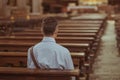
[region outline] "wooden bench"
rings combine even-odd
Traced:
[[[8,49],[6,48],[15,50],[16,52],[17,48],[23,49],[21,48],[24,47],[22,48],[26,48],[26,44],[28,46],[26,50],[31,46],[35,44],[31,43],[26,43],[22,44],[22,42],[16,45],[20,45],[18,46],[17,46],[14,44],[13,43],[17,42],[15,41],[11,42],[8,42],[8,45],[7,43],[3,44],[0,43],[3,47],[0,48],[1,50],[4,49]],[[86,47],[85,44],[86,44],[85,42],[84,46],[80,47],[80,44],[77,43],[77,45],[75,44],[69,44],[71,43],[67,44],[69,43],[65,43],[61,45],[68,47],[67,48],[71,49],[71,52],[73,50],[78,52],[82,50],[83,49],[89,50],[90,46],[89,48],[90,45],[87,43]],[[70,28],[66,26],[65,27],[65,29],[63,28],[61,26],[61,30],[60,28],[61,32],[63,30],[64,33],[64,30],[67,29],[65,30],[69,29],[69,30],[72,29],[73,28],[77,30],[77,29],[80,30],[94,30],[99,31],[100,27],[95,26],[95,27],[90,26],[88,27],[80,27],[82,28],[76,27],[75,28],[72,26],[70,26]],[[96,34],[97,33],[91,32],[92,34],[94,33],[94,36],[93,35],[91,36],[90,34],[90,33],[83,31],[80,37],[82,36],[82,37],[86,36],[84,37],[89,37],[90,35],[92,38],[96,38],[94,37],[96,36],[98,35]],[[73,36],[79,37],[79,35],[76,35],[76,32],[75,34],[73,30]],[[69,36],[69,34],[65,34],[67,35],[63,37],[69,37],[67,36],[71,37],[71,33]],[[36,37],[40,36],[39,35],[38,33]],[[33,34],[29,34],[31,38],[31,36]],[[25,34],[21,35],[24,36],[24,35]],[[16,48],[16,49],[12,49],[14,48]],[[17,34],[16,32],[15,35]],[[67,31],[69,32],[71,31]],[[63,34],[61,33],[59,33],[61,34]],[[64,35],[60,35],[62,36]],[[23,46],[21,47],[19,46]],[[79,49],[78,47],[79,45]],[[88,55],[87,56],[88,58]]]
[[[58,30],[59,33],[63,33],[64,32],[65,33],[66,30],[69,30],[69,31],[66,31],[70,33],[70,30],[72,34],[73,32],[78,33],[79,32],[79,33],[92,33],[93,32],[93,33],[103,33],[104,30],[104,28],[99,26],[99,27],[96,27],[96,26],[84,26],[84,27],[83,26],[78,26],[78,27],[77,26],[63,26],[63,27],[59,27],[59,30]],[[82,30],[84,30],[83,32]],[[92,32],[91,30],[93,30]],[[97,30],[95,31],[95,30]],[[87,32],[87,31],[89,31]],[[72,30],[72,31],[71,30]]]
[[[72,37],[65,37],[63,38],[63,37],[58,37],[58,38],[56,38],[56,40],[58,43],[63,43],[64,46],[67,47],[70,51],[77,51],[78,52],[78,51],[85,51],[86,53],[91,53],[90,50],[92,51],[92,49],[93,47],[99,47],[96,45],[93,44],[96,43],[96,42],[93,37],[74,37],[73,39]],[[2,45],[0,50],[2,50],[2,51],[19,51],[20,50],[20,51],[27,51],[28,48],[33,45],[35,44],[38,42],[42,39],[42,36],[41,39],[37,37],[35,38],[35,37],[11,37],[11,38],[7,38],[7,37],[6,38],[0,38],[0,40],[2,42],[1,44]],[[68,42],[70,42],[70,43],[76,43],[74,45],[69,44]],[[77,45],[79,44],[79,47],[77,48]],[[14,47],[11,47],[11,46],[14,46]],[[96,54],[93,52],[92,53]],[[25,43],[26,41],[27,43]],[[17,46],[16,48],[15,46]],[[18,49],[17,47],[19,47]],[[66,42],[67,42],[67,45]],[[96,50],[93,50],[96,51]],[[6,43],[4,44],[4,43]],[[12,43],[14,43],[12,44]],[[26,45],[26,47],[25,46]],[[28,46],[28,45],[30,45]],[[70,46],[72,46],[70,47]],[[19,49],[19,48],[21,48]],[[97,42],[98,43],[98,42]],[[23,44],[24,43],[24,44]],[[77,45],[76,45],[77,44]],[[20,47],[21,46],[21,47]],[[96,48],[95,48],[96,49]],[[20,50],[21,49],[21,50]]]
[[[27,51],[29,47],[35,45],[35,43],[28,43],[26,42],[22,43],[24,42],[11,41],[7,41],[5,42],[0,42],[0,51],[5,51],[3,50],[7,51],[5,50],[10,51]],[[85,51],[90,48],[89,45],[90,47],[89,43],[60,43],[61,45],[67,48],[71,51],[77,51],[77,52],[81,51]],[[16,44],[16,42],[17,42],[17,43]]]
[[[26,67],[27,61],[27,52],[0,52],[0,61],[4,61],[5,62],[1,62],[0,66],[3,67]],[[72,57],[75,68],[77,68],[81,70],[83,72],[80,74],[83,74],[90,75],[85,73],[87,73],[85,69],[87,69],[88,72],[89,63],[86,63],[85,58],[85,53],[83,52],[71,52],[71,57]]]
[[[29,50],[27,49],[34,45],[36,44],[34,43],[27,43],[23,42],[11,41],[4,41],[0,42],[0,51],[11,51],[9,52],[13,51],[11,52],[16,51],[26,52]],[[89,60],[88,58],[91,52],[90,49],[91,51],[90,46],[90,44],[88,43],[60,43],[61,45],[69,49],[70,52],[85,52],[85,57],[86,61]]]
[[[117,45],[119,56],[120,54],[120,23],[119,25],[120,19],[117,19],[116,23],[115,21],[115,26],[116,38],[117,44],[115,45]]]
[[[82,24],[80,23],[75,24],[77,23],[71,23],[73,22],[66,24],[67,23],[61,24],[63,23],[59,24],[59,29],[64,28],[62,29],[70,27],[68,28],[70,28],[74,27],[72,28],[80,28],[81,29],[85,27],[90,29],[91,28],[96,29],[100,28],[99,29],[103,27],[103,25],[101,24],[95,24],[83,23]]]
[[[57,33],[59,34],[56,36],[60,37],[64,37],[62,36],[69,37],[96,37],[96,33]],[[40,33],[15,33],[14,36],[27,36],[25,37],[30,36],[39,36],[37,37],[44,36]]]
[[[98,34],[97,31],[99,32],[97,29],[96,32],[92,31],[94,32],[89,32],[92,30],[83,30],[83,32],[75,32],[76,30],[61,30],[63,31],[65,31],[63,32],[58,33],[58,37],[92,37],[97,38],[95,37],[100,38],[101,36],[101,34]],[[12,35],[15,36],[20,36],[18,37],[22,36],[27,37],[29,36],[30,38],[30,36],[34,37],[41,36],[43,35],[39,32],[41,31],[36,31],[36,33],[34,29],[32,33],[32,31],[28,32],[30,31],[17,32]],[[70,32],[68,34],[66,31]],[[60,31],[62,31],[60,30],[58,30]],[[78,29],[77,31],[79,31]],[[81,29],[81,31],[82,31],[82,30]],[[71,33],[71,31],[72,31],[72,32]],[[88,31],[88,32],[87,33],[87,31]]]
[[[61,30],[58,30],[58,33],[97,33],[99,31],[97,30],[76,30],[78,29],[74,30],[66,30],[68,29],[64,30],[65,29]],[[30,29],[32,30],[25,30],[22,32],[31,33],[41,33],[41,30],[35,29],[37,30],[34,30]]]
[[[81,23],[84,24],[82,23],[87,24],[102,24],[103,22],[103,20],[98,20],[94,21],[88,20],[63,20],[58,22],[60,23],[58,24],[63,24],[61,23],[67,24],[65,23],[69,24],[67,23],[72,24],[74,23],[75,24]]]
[[[85,44],[89,44],[90,49],[91,48],[95,46],[94,45],[97,41],[92,37],[73,37],[75,38],[69,37],[57,37],[56,40],[57,43],[74,43]],[[24,42],[23,43],[25,42],[30,43],[34,43],[35,44],[41,41],[42,39],[42,37],[0,37],[0,42],[5,43],[11,42],[15,42],[16,44],[20,42],[20,43]]]
[[[83,43],[81,44],[85,43],[88,43],[90,46],[90,48],[95,47],[96,47],[100,46],[95,44],[99,43],[99,40],[96,39],[92,37],[57,37],[56,40],[57,43]],[[5,43],[9,41],[9,42],[12,41],[16,42],[17,43],[22,42],[33,43],[37,43],[41,41],[42,39],[42,37],[0,37],[0,42],[1,42]]]
[[[56,42],[58,43],[62,42],[60,43],[67,43],[65,42],[69,43],[67,42],[80,43],[90,43],[90,44],[94,43],[96,39],[93,37],[56,37]],[[24,37],[0,37],[0,41],[2,42],[3,40],[3,42],[8,41],[14,41],[21,42],[34,43],[32,42],[36,43],[40,42],[42,39],[42,37],[26,37],[22,36]]]
[[[92,31],[92,29],[90,29],[90,26],[88,30],[77,30],[77,29],[76,30],[69,30],[69,27],[66,30],[63,29],[63,30],[60,29],[59,31],[62,31],[62,32],[58,33],[58,36],[62,36],[63,38],[64,34],[65,34],[65,37],[70,36],[71,37],[71,36],[75,36],[76,35],[77,37],[80,37],[80,36],[87,36],[88,37],[89,36],[89,37],[92,36],[93,37],[94,36],[95,37],[95,34],[97,37],[101,37],[101,34],[98,34],[99,30],[94,30]],[[19,36],[21,35],[27,37],[26,35],[30,36],[31,35],[32,36],[34,34],[36,37],[38,35],[40,36],[39,34],[41,34],[40,31],[37,30],[34,30],[32,31],[32,30],[28,30],[21,33],[22,32],[18,33],[17,31],[14,35],[16,35],[16,36],[19,35]],[[74,29],[77,27],[74,27]],[[86,28],[86,27],[83,27],[83,28]],[[80,31],[82,31],[81,33]],[[87,34],[89,34],[88,36]],[[80,35],[80,36],[77,36]],[[76,32],[76,31],[78,31]],[[35,32],[33,33],[33,32]],[[89,29],[90,29],[90,30]],[[90,34],[89,33],[90,33]],[[98,34],[98,35],[97,34]],[[41,36],[42,36],[42,35]]]
[[[19,52],[17,51],[23,52],[27,52],[29,47],[34,45],[34,43],[22,43],[24,42],[19,43],[21,42],[17,43],[15,41],[9,42],[9,41],[5,43],[1,42],[0,45],[0,51],[8,51],[13,52],[13,51],[17,52],[15,51]],[[69,49],[70,52],[85,52],[85,61],[89,63],[92,58],[89,58],[91,53],[90,54],[90,49],[89,44],[85,43],[84,44],[74,43],[60,43],[61,45]]]
[[[62,28],[64,27],[59,27],[60,30],[66,30],[64,29],[71,30],[99,30],[101,28],[97,27],[66,27]]]
[[[107,17],[106,14],[95,13],[89,14],[90,13],[86,14],[82,14],[71,18],[74,20],[93,20],[94,21],[99,20],[103,20]]]
[[[20,80],[71,80],[71,77],[75,77],[75,80],[79,80],[80,70],[79,69],[69,70],[45,70],[35,69],[21,68],[6,67],[0,67],[0,80],[17,80],[15,79]]]
[[[0,65],[2,67],[27,67],[27,52],[0,52],[0,61],[2,61]],[[71,52],[71,56],[75,67],[81,69],[81,68],[84,64],[85,60],[85,53],[83,52]]]
[[[73,34],[82,33],[80,34],[85,33],[94,33],[98,36],[99,36],[103,35],[100,33],[104,32],[100,30],[91,30],[93,29],[87,30],[82,29],[84,30],[81,29],[81,30],[74,29],[76,30],[63,29],[59,29],[61,30],[58,30],[58,34],[67,34],[65,33]],[[35,34],[41,33],[41,30],[36,29],[38,30],[33,30],[27,29],[29,30],[25,30],[20,32],[14,32],[14,34],[22,33],[22,34],[26,33],[25,34],[33,33],[37,33]]]
[[[62,38],[64,37],[59,37],[55,40],[59,43],[62,43],[63,46],[67,47],[70,51],[79,52],[83,51],[86,52],[86,59],[87,57],[91,52],[91,50],[93,54],[92,48],[94,47],[98,47],[96,46],[94,46],[95,40],[94,42],[94,38],[90,37],[77,37],[73,38],[69,37]],[[33,45],[40,41],[42,38],[41,36],[41,39],[37,37],[36,38],[32,37],[20,37],[22,38],[18,37],[13,37],[9,38],[5,37],[7,38],[0,38],[1,43],[2,41],[1,45],[3,45],[0,50],[5,51],[27,51],[28,48]],[[28,43],[25,43],[26,42]],[[15,47],[16,46],[18,47]]]
[[[67,30],[62,29],[64,30],[60,30],[58,31],[62,31],[58,33],[58,37],[65,37],[63,36],[68,37],[77,37],[75,36],[80,37],[82,36],[83,37],[96,37],[100,38],[101,36],[101,31],[97,30],[91,30],[93,29],[89,30],[76,30],[78,29],[74,30],[69,30],[65,29]],[[38,36],[42,36],[41,31],[42,30],[38,31],[40,30],[24,30],[26,31],[18,32],[14,32],[13,36],[26,36],[24,37],[30,36],[28,37],[33,36],[31,37]]]
[[[13,23],[13,22],[9,20],[3,20],[1,21],[0,19],[0,34],[5,35],[3,36],[7,36],[12,33],[13,25],[12,27]]]
[[[75,27],[101,27],[101,24],[92,24],[86,23],[88,24],[83,24],[79,23],[77,24],[71,23],[73,24],[59,24],[59,27],[69,27],[67,26],[72,27],[74,26]]]

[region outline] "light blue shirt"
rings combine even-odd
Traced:
[[[33,52],[36,60],[37,60],[37,62],[41,69],[47,69],[45,68],[50,69],[52,68],[53,70],[54,68],[61,69],[74,69],[73,63],[70,53],[68,49],[56,43],[55,39],[51,37],[44,37],[42,41],[34,46],[33,48]],[[35,66],[31,58],[30,53],[30,48],[28,51],[28,56],[27,67],[30,68],[35,68]]]

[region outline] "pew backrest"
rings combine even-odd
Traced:
[[[47,70],[33,69],[23,68],[19,68],[5,67],[0,67],[0,80],[17,80],[15,79],[20,80],[71,80],[71,77],[75,77],[77,79],[75,80],[79,80],[80,69],[79,71],[79,69],[69,70]]]
[[[0,52],[0,62],[1,60],[0,66],[3,67],[7,67],[9,66],[14,67],[26,67],[27,65],[27,52]],[[80,68],[81,64],[80,62],[84,61],[85,57],[85,53],[83,52],[71,52],[71,56],[75,67]]]

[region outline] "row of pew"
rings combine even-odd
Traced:
[[[117,45],[116,43],[118,50],[120,56],[120,17],[118,16],[115,21],[115,27],[116,37]]]
[[[22,30],[25,28],[32,28],[36,26],[41,24],[41,22],[42,18],[35,19],[37,18],[33,19],[35,18],[27,19],[19,19],[13,20],[10,18],[5,19],[7,18],[3,19],[0,19],[0,35],[4,35],[7,36],[11,35],[13,31],[17,31]]]
[[[28,48],[32,46],[41,41],[43,36],[42,35],[40,30],[40,26],[36,29],[25,29],[22,31],[16,32],[12,32],[12,34],[8,36],[0,36],[0,61],[2,61],[0,65],[0,79],[7,80],[12,80],[16,78],[20,80],[20,79],[29,80],[37,80],[35,79],[44,80],[57,80],[55,79],[62,80],[60,79],[66,80],[70,80],[71,76],[74,76],[76,80],[79,80],[84,76],[86,80],[89,80],[89,77],[92,70],[92,66],[94,62],[94,60],[97,56],[97,52],[99,48],[101,39],[101,37],[104,33],[106,21],[106,20],[105,16],[103,19],[99,19],[99,18],[92,21],[92,20],[81,19],[79,20],[63,20],[59,21],[59,26],[58,35],[56,39],[56,42],[69,49],[72,57],[75,68],[75,70],[44,70],[32,69],[28,69],[26,68],[27,64],[27,52]],[[8,76],[7,78],[5,77]]]

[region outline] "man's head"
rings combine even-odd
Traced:
[[[46,17],[48,18],[44,18],[42,21],[42,31],[45,37],[46,36],[54,36],[57,32],[57,28],[58,30],[57,25],[58,24],[56,19],[53,17]]]

